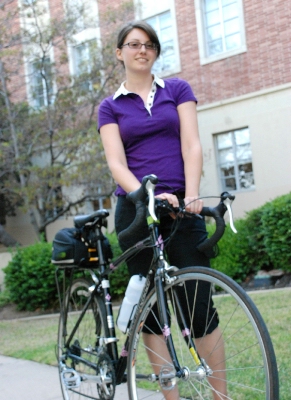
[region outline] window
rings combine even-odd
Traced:
[[[164,71],[170,71],[175,69],[177,56],[176,56],[174,36],[173,28],[172,23],[171,13],[172,12],[168,11],[145,20],[154,28],[158,35],[161,45],[161,54],[159,58],[156,62],[153,68],[153,72],[158,74]]]
[[[135,18],[138,20],[144,20],[152,26],[158,35],[161,45],[161,54],[153,66],[153,72],[158,74],[161,77],[175,74],[181,72],[179,50],[176,17],[176,5],[174,0],[163,0],[159,1],[155,0],[134,0],[135,8]]]
[[[31,88],[31,95],[33,102],[35,108],[40,108],[48,105],[52,103],[53,88],[52,77],[52,72],[51,63],[49,57],[47,57],[42,60],[38,60],[31,63],[31,82],[30,80]]]
[[[82,43],[74,47],[75,75],[80,78],[80,82],[79,82],[81,90],[85,91],[92,90],[92,82],[89,76],[92,70],[92,63],[94,59],[94,52],[96,52],[96,40],[92,40]]]
[[[252,162],[252,155],[250,143],[250,137],[248,128],[247,128],[219,134],[215,136],[217,156],[218,158],[220,179],[221,179],[222,190],[240,190],[251,189],[255,187],[254,182],[254,178]]]
[[[197,26],[198,32],[198,38],[200,57],[202,64],[210,62],[246,51],[243,15],[242,0],[195,0]]]

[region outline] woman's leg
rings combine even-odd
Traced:
[[[213,332],[201,338],[196,339],[195,342],[197,351],[201,357],[205,360],[208,366],[212,369],[213,373],[212,377],[208,378],[209,382],[213,388],[213,400],[219,400],[226,399],[227,391],[226,382],[225,361],[224,344],[219,326]]]
[[[206,282],[200,282],[197,286],[195,281],[187,286],[187,296],[183,290],[179,296],[181,304],[188,304],[194,315],[194,321],[188,321],[189,325],[194,333],[196,346],[200,357],[204,358],[207,364],[214,372],[209,381],[213,388],[213,400],[226,398],[227,392],[226,381],[224,345],[220,329],[218,328],[219,319],[211,298],[211,286]],[[210,259],[197,250],[197,245],[206,239],[207,235],[204,221],[191,219],[184,219],[177,230],[167,250],[169,258],[170,264],[181,268],[189,266],[201,266],[210,267]],[[163,234],[164,238],[168,237],[171,231],[169,227],[172,221],[168,220],[164,225],[164,230]]]
[[[158,335],[143,333],[143,339],[146,349],[148,357],[152,366],[154,372],[157,376],[160,374],[161,366],[167,365],[171,366],[172,364],[168,350],[166,344],[162,335]],[[161,389],[166,400],[178,400],[180,399],[178,390],[176,384],[172,389],[168,390],[163,390],[162,386]]]

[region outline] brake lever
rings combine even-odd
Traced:
[[[225,205],[226,206],[229,213],[230,225],[231,228],[234,233],[237,233],[237,231],[234,225],[233,215],[231,205],[232,201],[228,198],[227,198],[223,201]]]
[[[156,185],[149,180],[148,180],[145,186],[148,194],[149,196],[149,200],[148,209],[150,214],[153,219],[154,222],[157,222],[158,220],[155,213],[155,203],[154,190]]]

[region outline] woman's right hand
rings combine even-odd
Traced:
[[[174,207],[179,207],[179,202],[177,196],[169,193],[164,193],[160,194],[155,196],[155,197],[162,200],[166,200]],[[173,213],[168,214],[174,219],[176,219],[176,215]]]
[[[179,207],[179,202],[177,196],[173,194],[167,193],[163,193],[161,194],[155,196],[155,197],[162,200],[166,200],[174,207]]]

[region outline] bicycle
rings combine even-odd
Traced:
[[[153,193],[158,177],[150,175],[143,179],[140,189],[127,195],[137,206],[137,214],[132,226],[119,234],[124,237],[132,235],[142,219],[147,218],[150,236],[129,249],[112,262],[102,230],[109,214],[107,210],[99,210],[90,215],[78,216],[74,219],[75,227],[82,230],[83,239],[89,244],[90,259],[84,260],[75,266],[59,265],[56,271],[61,310],[59,323],[57,353],[60,380],[64,400],[73,400],[81,398],[113,400],[116,386],[127,381],[129,398],[134,400],[141,399],[162,399],[177,391],[180,399],[212,399],[214,395],[222,399],[279,400],[278,375],[275,354],[267,328],[256,306],[244,290],[233,280],[219,272],[206,267],[187,267],[179,270],[167,263],[163,243],[159,237],[159,219],[162,213],[175,212],[177,224],[180,216],[189,217],[184,208],[174,209],[166,201],[156,200]],[[133,317],[129,322],[123,347],[119,346],[115,328],[108,277],[123,262],[146,247],[151,247],[153,251],[153,261]],[[194,326],[196,293],[205,283],[209,289],[209,310],[212,303],[219,317],[221,337],[202,359],[199,353],[205,337],[195,340]],[[224,214],[229,210],[231,226],[234,230],[230,204],[235,197],[225,192],[221,196],[218,206],[214,208],[203,207],[202,215],[214,217],[216,224],[216,232],[199,246],[200,251],[210,251],[223,234],[225,229]],[[166,343],[168,351],[166,359],[155,352],[157,364],[152,366],[147,355],[153,351],[141,340],[149,316],[155,318],[160,331],[156,336],[157,343]],[[220,394],[214,389],[213,380],[222,368],[226,377],[227,395]],[[222,344],[223,338],[225,359],[212,369],[208,366],[208,359]],[[191,282],[195,284],[195,289],[190,297],[186,287]],[[211,322],[205,317],[205,325]],[[63,286],[62,291],[60,286],[61,276]]]

